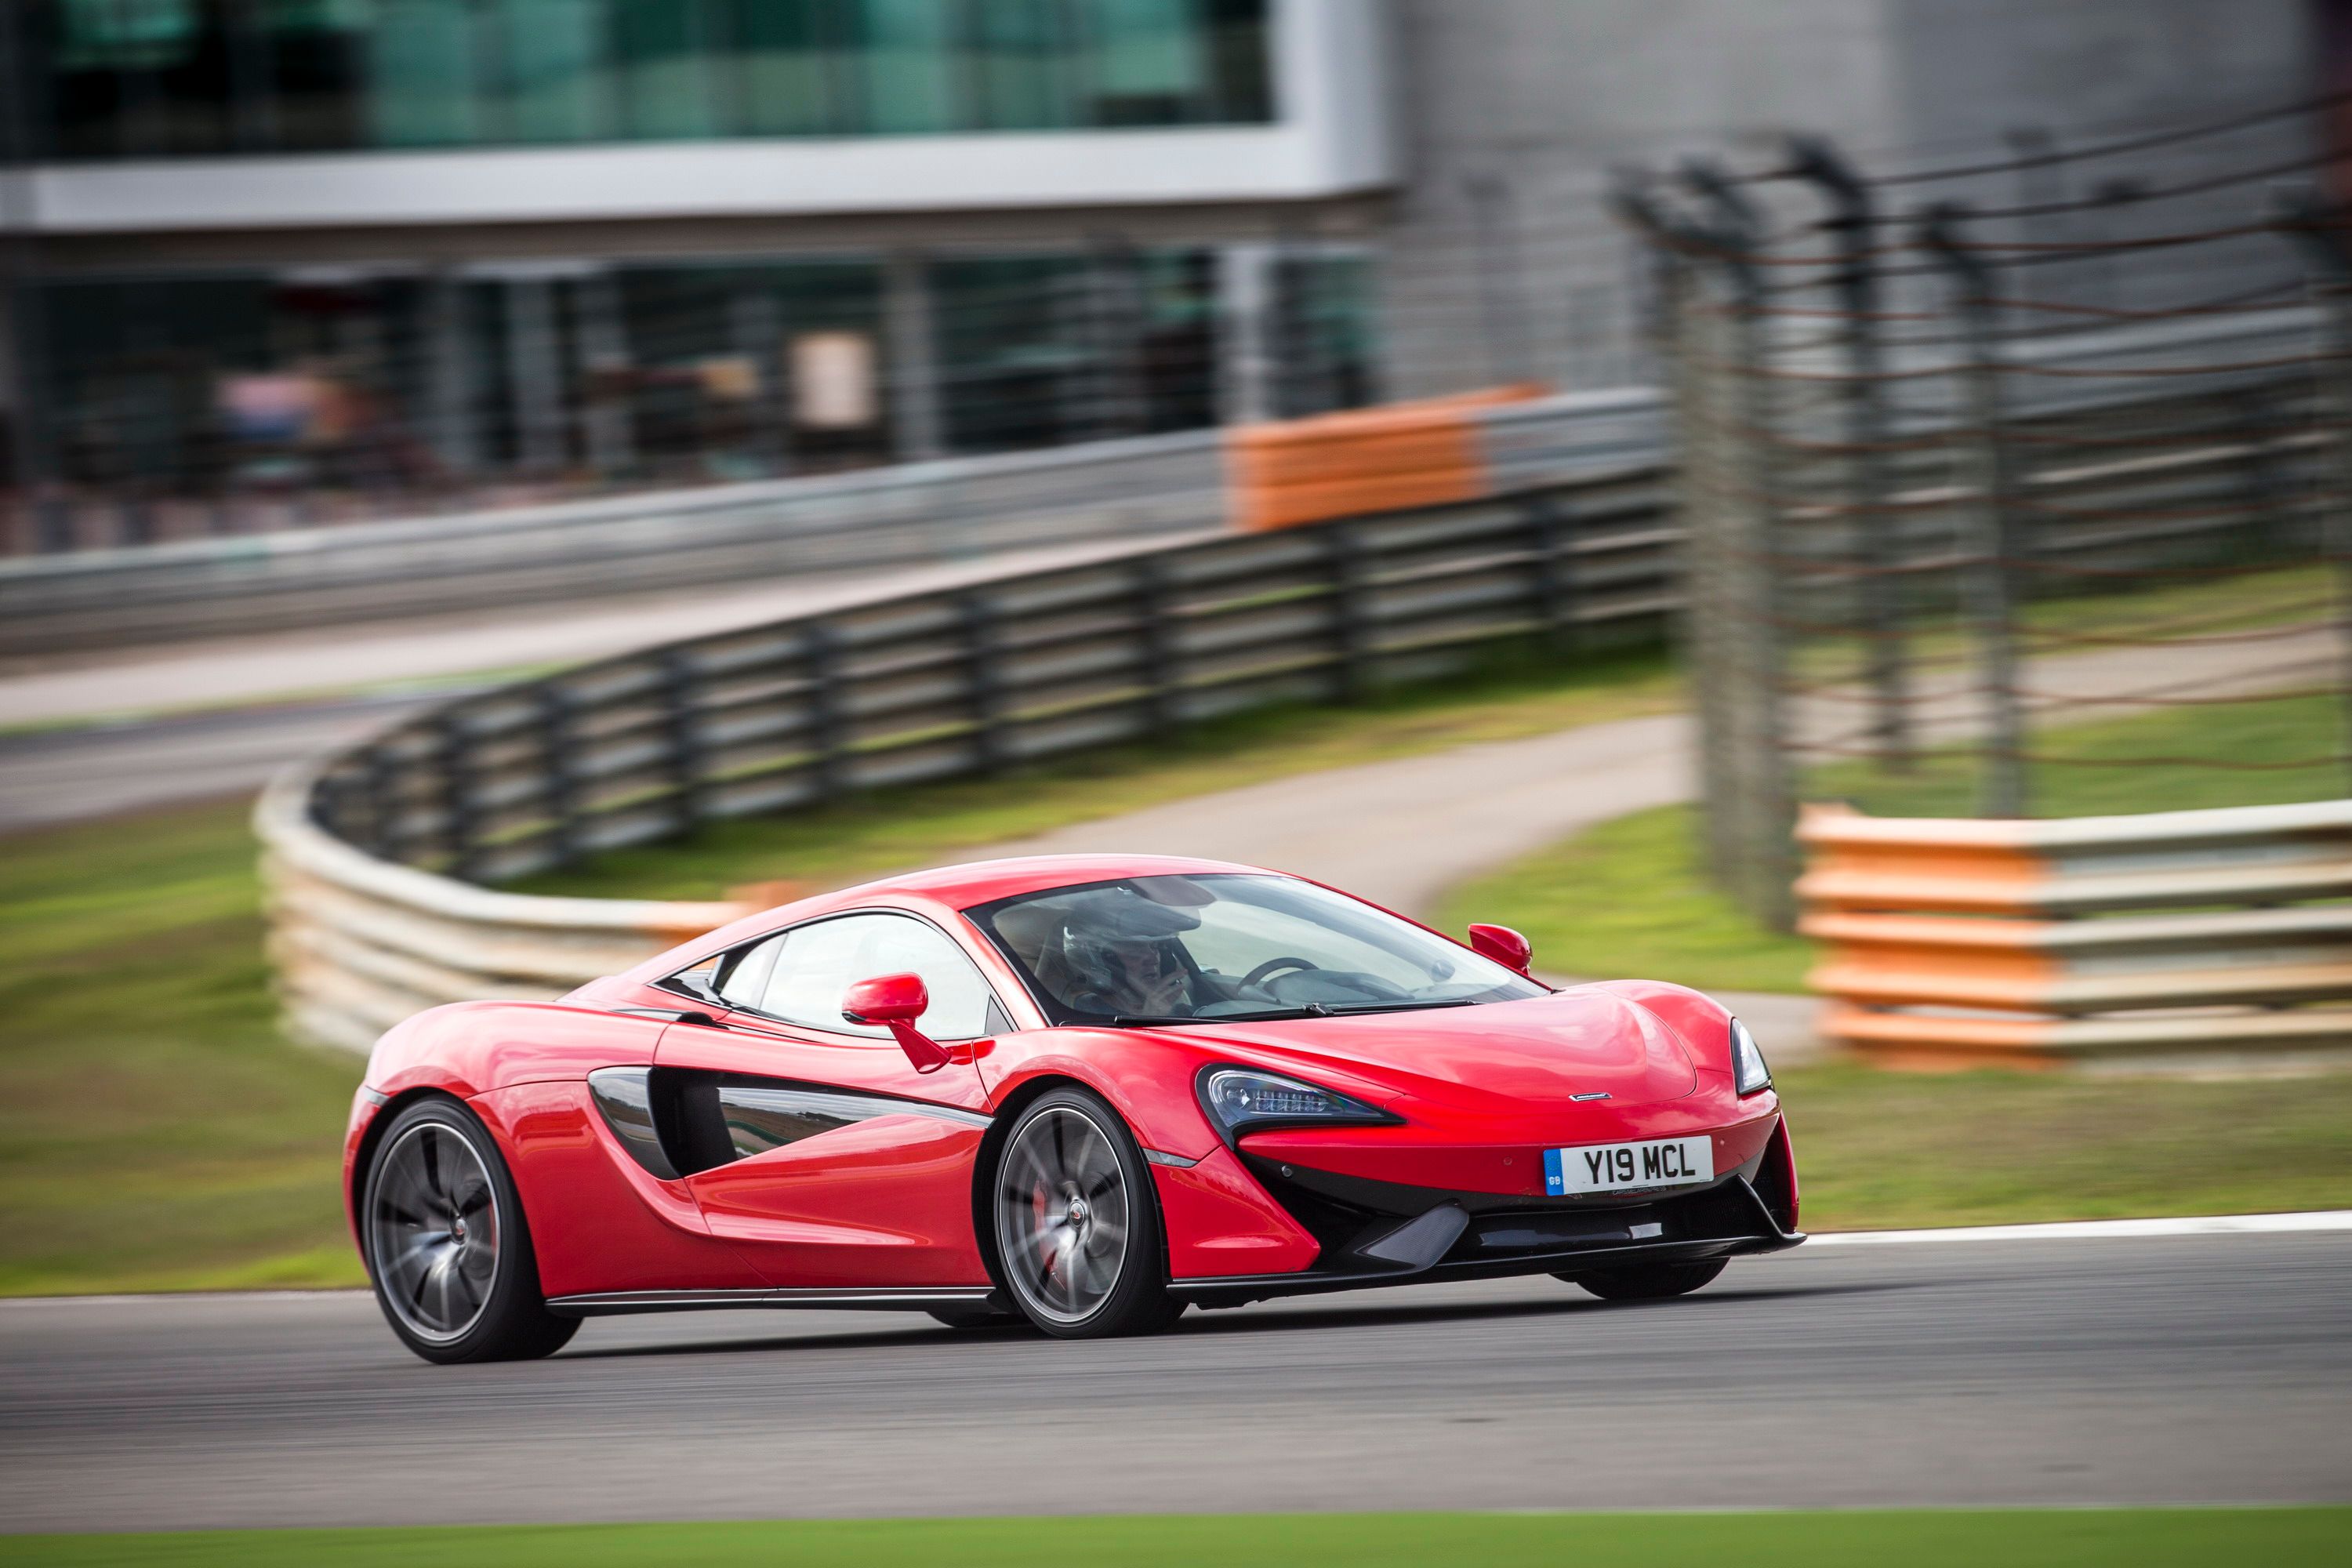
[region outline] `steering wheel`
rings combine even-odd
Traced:
[[[1320,968],[1316,963],[1303,958],[1292,956],[1281,956],[1267,960],[1255,966],[1241,981],[1242,985],[1257,985],[1271,975],[1281,971],[1292,969],[1311,971]]]

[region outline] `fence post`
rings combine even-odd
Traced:
[[[1970,613],[1979,647],[1989,712],[1982,816],[2014,818],[2027,813],[2022,716],[2019,697],[2014,637],[2015,596],[2011,575],[2021,546],[2015,522],[2015,480],[2005,432],[1997,339],[1998,324],[1992,273],[1958,236],[1967,208],[1945,202],[1930,208],[1918,225],[1918,244],[1948,276],[1962,336],[1966,420],[1976,468],[1969,543],[1964,553],[1974,564],[1967,573]]]
[[[1751,916],[1780,931],[1794,927],[1793,883],[1797,870],[1795,789],[1786,716],[1782,537],[1770,346],[1756,258],[1764,230],[1762,217],[1717,167],[1694,159],[1683,168],[1683,179],[1716,211],[1706,251],[1727,279],[1731,298],[1732,435],[1722,524],[1727,531],[1721,561],[1728,608],[1713,679],[1729,687],[1721,719],[1732,727],[1732,773],[1724,783],[1736,807],[1735,892]]]
[[[1360,700],[1370,683],[1368,627],[1366,624],[1365,546],[1358,527],[1349,522],[1327,524],[1327,558],[1330,580],[1331,629],[1335,658],[1332,688],[1336,700],[1345,702]]]
[[[2304,252],[2311,291],[2321,311],[2320,352],[2314,359],[2317,425],[2323,432],[2324,460],[2319,485],[2322,552],[2335,567],[2344,706],[2338,749],[2348,791],[2352,791],[2352,206],[2322,207],[2307,190],[2279,202],[2273,225]]]
[[[453,711],[439,715],[434,722],[436,739],[436,753],[445,816],[444,837],[451,857],[446,874],[461,880],[473,880],[478,869],[478,822],[476,812],[470,736],[462,715]]]
[[[970,591],[959,596],[958,606],[964,657],[964,675],[969,707],[973,723],[974,754],[979,771],[985,774],[1000,771],[1007,760],[1003,730],[1003,693],[994,605],[983,591]]]
[[[1181,673],[1168,580],[1164,568],[1155,557],[1146,554],[1136,561],[1133,576],[1133,591],[1147,721],[1156,735],[1166,735],[1181,722]]]
[[[814,798],[821,801],[837,796],[845,784],[845,708],[840,689],[840,637],[831,623],[818,619],[808,624],[803,633],[810,684],[808,700],[812,780]]]
[[[558,864],[568,864],[579,855],[579,815],[576,769],[577,747],[573,727],[574,703],[569,691],[551,680],[538,691],[538,723],[541,766],[551,849]]]
[[[1907,771],[1914,762],[1906,699],[1907,679],[1900,582],[1895,573],[1902,555],[1895,515],[1886,505],[1894,489],[1889,469],[1877,324],[1877,289],[1873,262],[1874,214],[1867,188],[1851,166],[1822,139],[1800,136],[1790,141],[1790,174],[1819,187],[1832,210],[1823,223],[1840,256],[1835,282],[1846,321],[1847,378],[1843,387],[1848,497],[1861,571],[1855,576],[1866,643],[1865,662],[1874,700],[1873,732],[1881,757],[1890,767]]]
[[[1760,433],[1749,427],[1756,377],[1752,268],[1745,266],[1744,231],[1706,225],[1663,207],[1636,176],[1624,176],[1612,193],[1614,210],[1661,256],[1660,348],[1669,378],[1682,440],[1672,465],[1684,531],[1683,638],[1689,651],[1697,708],[1703,859],[1711,878],[1755,917],[1786,922],[1792,914],[1787,877],[1774,889],[1759,865],[1794,868],[1793,815],[1779,731],[1755,710],[1757,659],[1750,637],[1758,614],[1751,515],[1759,500],[1749,446]],[[1728,309],[1703,288],[1703,260],[1723,274],[1743,306]],[[1775,668],[1762,695],[1778,696]]]
[[[691,827],[705,816],[702,795],[703,761],[698,727],[698,678],[691,653],[681,647],[666,647],[657,656],[663,707],[664,764],[672,786],[675,809],[680,827]]]
[[[1576,517],[1572,504],[1563,501],[1553,489],[1533,491],[1524,501],[1535,617],[1549,642],[1559,652],[1573,655],[1580,644],[1574,551]]]

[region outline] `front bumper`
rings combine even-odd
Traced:
[[[1704,1186],[1609,1205],[1402,1186],[1244,1154],[1244,1160],[1266,1192],[1321,1245],[1314,1267],[1293,1273],[1171,1279],[1171,1290],[1202,1308],[1238,1306],[1256,1300],[1390,1285],[1544,1274],[1593,1273],[1643,1264],[1696,1261],[1778,1251],[1800,1245],[1793,1163],[1784,1126],[1778,1126],[1753,1159]]]

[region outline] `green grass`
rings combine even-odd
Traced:
[[[254,849],[241,805],[217,805],[20,835],[0,842],[0,1293],[356,1283],[359,1270],[343,1235],[336,1187],[340,1138],[360,1064],[293,1047],[276,1034],[263,958]]]
[[[1702,872],[1696,807],[1673,805],[1616,818],[1474,880],[1451,893],[1438,923],[1450,930],[1474,919],[1509,924],[1528,933],[1546,971],[1578,975],[1640,974],[1710,989],[1798,992],[1811,957],[1811,943],[1765,929],[1741,912]],[[2293,698],[2170,710],[2044,732],[2033,740],[2036,752],[2070,760],[2034,767],[2029,781],[2034,815],[2061,816],[2199,808],[2325,798],[2347,787],[2336,763],[2272,767],[2328,755],[2336,744],[2341,710],[2331,698]],[[1906,775],[1853,763],[1818,770],[1804,782],[1807,799],[1849,799],[1876,816],[1969,816],[1977,811],[1981,772],[1973,755],[1947,752],[1927,755]]]
[[[1028,1568],[1046,1542],[1055,1559],[1139,1568],[1191,1568],[1212,1562],[1235,1568],[1290,1568],[1319,1561],[1377,1568],[1474,1562],[1490,1568],[1672,1568],[1734,1563],[1754,1568],[2082,1568],[2110,1564],[2150,1568],[2236,1563],[2319,1563],[2352,1553],[2352,1508],[2286,1507],[2161,1510],[1780,1511],[1760,1513],[1417,1514],[1132,1517],[545,1526],[12,1537],[9,1556],[25,1568],[213,1568],[332,1563],[353,1568],[497,1564],[503,1568],[581,1568],[658,1563],[676,1568],[726,1568],[765,1560],[803,1568]]]
[[[604,854],[580,867],[516,883],[517,890],[592,896],[710,899],[748,882],[788,881],[819,889],[941,860],[1068,824],[1116,816],[1162,803],[1285,776],[1672,710],[1681,705],[1681,685],[1660,654],[1633,654],[1585,662],[1572,671],[1523,651],[1499,655],[1455,679],[1388,689],[1348,707],[1285,706],[1230,716],[1143,744],[1082,753],[982,779],[960,780],[866,794],[819,810],[710,824],[685,839]]]
[[[2352,1074],[2215,1082],[2087,1078],[1999,1070],[1922,1076],[1843,1064],[1777,1071],[1799,1163],[1805,1229],[1853,1230],[2352,1207]]]

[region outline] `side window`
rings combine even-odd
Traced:
[[[731,1007],[758,1009],[779,954],[791,933],[787,932],[767,939],[747,950],[740,950],[725,963],[719,973],[717,988],[719,997]]]
[[[992,995],[976,966],[950,939],[923,921],[896,914],[864,914],[821,921],[786,932],[761,946],[776,950],[757,979],[761,987],[757,1003],[737,1003],[779,1019],[838,1033],[887,1037],[887,1030],[849,1025],[840,1014],[846,988],[858,981],[891,973],[914,973],[924,980],[931,1001],[918,1027],[940,1039],[973,1039],[992,1033]],[[762,956],[757,948],[746,955],[726,984],[732,1002],[739,976],[750,984],[753,962]]]

